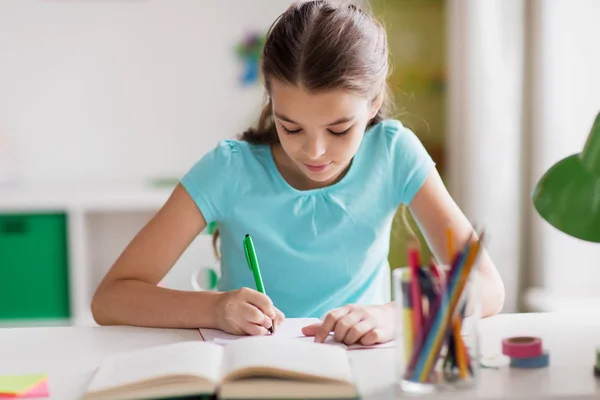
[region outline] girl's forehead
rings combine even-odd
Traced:
[[[328,118],[328,120],[332,118],[332,114],[337,117],[351,117],[360,112],[368,102],[365,98],[346,90],[340,89],[334,89],[318,91],[310,91],[298,86],[286,84],[278,82],[272,82],[270,90],[270,94],[273,105],[274,112],[279,116],[283,115],[291,119],[305,117],[315,117],[321,115]]]
[[[334,88],[318,90],[312,90],[308,89],[304,86],[291,84],[277,80],[272,80],[270,84],[270,91],[271,97],[286,97],[290,96],[297,97],[309,98],[316,101],[322,100],[323,101],[334,99],[350,100],[353,99],[360,100],[362,97],[351,91],[341,88]]]

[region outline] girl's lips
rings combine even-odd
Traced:
[[[320,172],[324,170],[328,167],[329,164],[308,164],[304,163],[305,166],[310,170],[314,172]]]

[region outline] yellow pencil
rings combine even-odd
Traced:
[[[411,309],[403,306],[403,314],[404,334],[405,358],[407,365],[410,361],[412,356],[413,346],[413,339],[412,318],[413,318]]]

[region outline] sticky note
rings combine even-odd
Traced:
[[[24,375],[0,375],[0,398],[11,398],[34,397],[43,397],[48,395],[47,380],[46,374],[26,374]]]

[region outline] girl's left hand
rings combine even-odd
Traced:
[[[347,305],[333,310],[328,313],[323,321],[303,327],[301,332],[306,336],[315,336],[315,342],[324,342],[328,336],[330,332],[334,333],[334,340],[338,342],[342,342],[348,345],[359,343],[363,345],[372,345],[380,343],[384,343],[393,339],[394,335],[394,312],[393,303],[389,303],[385,305],[373,305],[369,306],[351,305]]]

